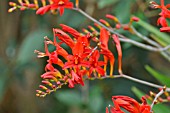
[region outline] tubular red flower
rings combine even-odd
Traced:
[[[60,40],[66,44],[70,47],[72,47],[70,48],[74,47],[74,43],[75,44],[73,40],[72,41],[71,37],[61,30],[59,29],[54,29],[54,33],[56,37],[57,36],[59,39]]]
[[[79,32],[76,30],[66,25],[62,24],[59,25],[62,27],[62,30],[69,33],[73,36],[75,37],[73,38],[77,38],[76,39],[81,36]]]
[[[52,4],[39,8],[36,13],[37,14],[43,15],[50,10],[52,10],[59,9],[60,15],[63,15],[64,11],[64,8],[67,8],[72,9],[73,7],[73,3],[68,0],[51,0],[53,1]]]
[[[50,10],[51,6],[49,5],[42,7],[37,10],[36,13],[36,14],[43,15]]]
[[[168,24],[166,20],[168,18],[170,18],[170,10],[167,8],[170,8],[170,4],[165,5],[164,2],[164,0],[159,0],[161,1],[161,5],[159,5],[155,2],[151,2],[151,4],[152,4],[154,8],[158,8],[161,9],[161,13],[158,15],[162,16],[158,18],[160,19],[157,20],[157,24],[162,26],[163,28],[160,29],[161,32],[169,32],[169,30],[166,30],[168,29],[163,27],[168,27]]]
[[[107,14],[106,17],[107,18],[111,19],[117,23],[120,23],[117,17],[113,16],[114,15]]]
[[[101,50],[101,54],[105,55],[104,56],[104,61],[106,64],[104,66],[104,71],[106,71],[106,66],[107,68],[108,59],[110,62],[110,76],[112,76],[113,72],[115,59],[112,53],[108,48],[109,35],[111,34],[105,29],[103,27],[100,32],[100,36]]]
[[[122,51],[120,41],[117,35],[112,35],[112,37],[116,45],[116,46],[118,53],[118,70],[120,74],[124,73],[122,71]]]
[[[100,56],[99,51],[97,50],[93,52],[92,57],[91,55],[89,62],[90,60],[90,65],[89,74],[91,75],[93,71],[95,71],[99,73],[99,74],[103,76],[104,74],[105,76],[105,72],[102,67],[101,69],[101,66],[105,65],[105,62],[101,61],[98,61]]]
[[[114,96],[113,95],[112,100],[114,104],[114,107],[110,107],[110,109],[111,113],[126,113],[124,112],[119,108],[124,108],[126,110],[131,113],[150,113],[151,107],[149,105],[148,106],[146,101],[143,97],[142,100],[142,104],[140,104],[135,100],[134,99],[127,96]],[[106,109],[106,113],[109,113],[109,111],[110,110]]]

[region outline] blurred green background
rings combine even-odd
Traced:
[[[157,92],[159,90],[124,79],[110,79],[104,80],[86,81],[85,87],[77,86],[73,89],[69,89],[67,86],[44,98],[39,98],[35,96],[36,90],[41,82],[40,75],[44,73],[44,67],[46,63],[46,59],[37,59],[34,53],[35,49],[42,51],[44,50],[43,38],[44,36],[53,37],[52,32],[52,28],[59,27],[60,22],[75,28],[80,31],[93,23],[85,17],[75,11],[67,10],[66,8],[64,15],[61,17],[58,15],[45,14],[44,16],[36,15],[34,11],[30,10],[22,11],[17,10],[12,13],[7,13],[8,8],[9,10],[8,2],[13,1],[18,2],[15,0],[1,0],[0,3],[0,113],[105,113],[105,107],[112,103],[111,98],[112,95],[126,95],[135,98],[139,100],[135,94],[138,92],[138,96],[141,94],[134,86],[136,87],[145,93],[149,93],[150,90]],[[153,52],[142,49],[127,43],[122,43],[123,53],[123,69],[124,73],[134,77],[158,84],[165,84],[154,77],[158,78],[162,75],[168,78],[164,79],[170,88],[170,63],[157,52]],[[133,15],[137,16],[146,22],[156,27],[156,23],[160,10],[154,10],[149,7],[149,0],[80,0],[80,7],[89,14],[97,19],[104,18],[106,14],[112,14],[118,17],[123,24],[129,22],[129,18]],[[136,23],[133,23],[135,28],[144,35],[150,37],[151,31],[143,26]],[[125,31],[118,31],[131,39],[136,40],[142,43],[146,43],[139,38]],[[157,109],[161,110],[154,113],[168,113],[167,110],[170,111],[170,105],[164,105]],[[110,44],[110,48],[115,54],[116,52],[115,47]],[[168,4],[169,0],[165,0]],[[159,4],[159,0],[156,0]],[[170,41],[170,35],[168,35]],[[114,74],[117,74],[116,70]],[[151,76],[155,74],[155,77]]]

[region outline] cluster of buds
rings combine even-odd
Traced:
[[[9,9],[8,12],[11,12],[17,9],[23,10],[28,9],[37,10],[36,14],[38,14],[42,15],[49,11],[51,11],[52,14],[56,14],[58,10],[60,13],[61,16],[64,12],[64,8],[68,8],[72,9],[73,7],[73,3],[68,0],[48,0],[48,3],[47,0],[43,0],[39,1],[38,0],[34,0],[34,2],[32,3],[28,0],[18,0],[19,4],[13,2],[9,2],[9,5],[13,7]],[[78,4],[78,0],[76,1],[76,5]],[[41,2],[42,5],[41,6],[39,5],[40,3],[38,2]]]
[[[161,9],[161,13],[158,15],[160,16],[158,20],[157,21],[157,25],[161,25],[162,27],[160,29],[161,32],[170,32],[170,26],[168,26],[168,23],[166,19],[170,19],[170,12],[169,7],[170,9],[170,4],[164,5],[164,0],[160,0],[161,4],[160,5],[153,1],[150,2],[152,8],[159,9],[157,8]]]
[[[18,0],[18,2],[19,4],[13,2],[9,2],[9,5],[13,7],[9,9],[8,12],[12,12],[17,9],[23,10],[22,11],[27,9],[31,9],[35,10],[39,8],[38,1],[39,0],[34,0],[34,3],[30,3],[30,1],[28,0]],[[45,0],[41,0],[42,4],[45,4]]]
[[[99,21],[108,28],[114,30],[118,30],[122,28],[122,29],[130,32],[133,33],[133,31],[132,27],[131,27],[133,22],[138,22],[139,20],[140,19],[134,16],[131,17],[129,23],[125,24],[122,24],[118,18],[110,14],[107,14],[106,17],[107,18],[115,22],[115,26],[114,27],[112,26],[111,25],[108,21],[104,19],[100,19]],[[98,34],[95,29],[91,26],[89,26],[89,29],[94,33],[92,34],[96,34],[94,35]],[[103,27],[101,26],[96,23],[94,24],[97,28],[101,29]],[[82,30],[86,33],[90,32],[88,30],[84,29]]]
[[[163,96],[158,96],[157,98],[157,94],[159,94],[151,91],[150,90],[150,94],[145,96],[148,100],[153,101],[155,102],[154,103],[154,104],[168,102],[170,102],[170,94],[166,91],[166,87],[162,88],[161,87],[160,92],[162,89],[163,93]],[[156,100],[154,101],[154,100],[156,97]]]
[[[131,32],[132,34],[133,32],[131,28],[133,22],[138,22],[139,20],[139,18],[135,17],[136,16],[131,17],[129,23],[125,24],[122,24],[118,18],[112,15],[108,14],[107,13],[106,18],[108,18],[112,20],[116,23],[115,28],[118,29],[122,28],[123,30],[127,30]],[[102,19],[99,21],[106,25],[105,22],[104,23]],[[109,25],[108,27],[110,27]]]
[[[111,106],[111,105],[108,107],[106,107],[106,113],[126,113],[120,108],[122,108],[128,112],[131,113],[151,113],[151,109],[150,105],[148,105],[146,100],[143,96],[142,98],[141,101],[142,99],[142,104],[139,103],[135,100],[134,99],[127,96],[112,96],[112,100],[114,104],[114,106]]]
[[[129,22],[126,24],[122,24],[118,18],[110,14],[107,14],[106,17],[107,18],[115,22],[115,26],[114,27],[112,26],[111,25],[107,20],[103,19],[101,19],[99,20],[101,24],[105,25],[108,29],[117,30],[121,29],[122,28],[124,30],[128,31],[133,34],[134,33],[132,27],[132,23],[134,22],[138,22],[139,20],[139,18],[134,16],[131,17]],[[84,29],[83,27],[83,32],[86,34],[90,33],[91,34],[94,36],[98,36],[101,34],[92,26],[88,26],[88,29]],[[99,29],[100,29],[103,27],[97,23],[94,23],[94,26]]]
[[[83,87],[85,79],[100,78],[107,75],[107,65],[110,64],[110,71],[109,76],[113,76],[113,72],[114,68],[115,58],[113,54],[109,49],[108,46],[108,42],[110,37],[113,39],[117,49],[119,58],[118,57],[119,67],[119,73],[122,74],[122,69],[121,65],[122,55],[121,47],[119,39],[117,35],[111,35],[106,29],[102,28],[101,27],[100,32],[98,36],[94,36],[94,35],[90,33],[84,34],[80,33],[74,29],[68,26],[61,24],[62,29],[53,29],[54,37],[53,41],[46,37],[44,42],[45,46],[45,52],[42,52],[35,50],[35,53],[37,53],[39,58],[44,57],[48,57],[47,64],[45,68],[45,73],[41,76],[42,80],[43,78],[42,85],[40,85],[40,90],[37,90],[37,96],[42,97],[43,97],[52,92],[55,91],[62,86],[68,84],[69,87],[72,88],[77,84],[81,84]],[[60,45],[65,44],[71,49],[71,53],[67,51]],[[49,44],[55,47],[55,49],[52,53],[48,49]],[[96,45],[92,46],[91,42],[93,41]],[[99,60],[101,56],[104,60]],[[58,39],[56,39],[57,37],[60,42],[55,41]],[[57,65],[59,68],[54,67]]]

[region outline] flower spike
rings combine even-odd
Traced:
[[[45,73],[41,75],[42,81],[42,85],[40,85],[40,89],[38,90],[37,91],[37,96],[41,97],[45,97],[46,95],[51,93],[62,87],[62,86],[67,84],[69,88],[73,88],[76,84],[84,85],[84,78],[88,78],[90,79],[94,77],[100,78],[106,76],[107,66],[108,62],[110,62],[110,76],[113,76],[114,66],[115,59],[113,53],[109,50],[108,46],[108,42],[110,37],[110,32],[105,29],[106,28],[101,28],[100,33],[97,34],[99,35],[95,35],[89,31],[88,30],[87,34],[83,34],[72,28],[66,25],[62,24],[61,25],[61,29],[55,28],[53,30],[54,35],[53,40],[51,40],[47,37],[43,38],[46,40],[44,41],[45,47],[45,53],[35,50],[36,53],[38,53],[38,57],[48,57],[47,63],[45,67]],[[119,59],[118,57],[119,63],[120,65],[121,63],[120,59],[121,61],[120,43],[118,39],[118,37],[112,36],[115,37],[115,42],[118,49]],[[70,52],[68,52],[60,45],[64,43],[73,50]],[[51,45],[55,47],[56,48],[52,52],[48,50],[49,45]],[[96,29],[91,26],[87,27],[93,32],[98,32]],[[92,40],[96,43],[96,47],[93,47],[90,42]],[[55,67],[56,65],[60,67],[63,71],[60,71]],[[99,59],[102,55],[104,57],[104,61],[103,61]],[[64,57],[64,61],[61,60],[59,56]],[[121,68],[119,68],[119,72],[122,73]],[[57,42],[57,38],[59,41],[61,42]]]

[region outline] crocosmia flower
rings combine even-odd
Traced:
[[[151,2],[151,3],[154,8],[158,8],[161,9],[161,13],[159,14],[160,16],[158,20],[157,19],[157,24],[162,26],[163,27],[159,30],[162,32],[170,32],[170,27],[168,27],[168,21],[167,23],[166,19],[170,18],[170,12],[169,7],[170,9],[170,4],[165,5],[164,2],[164,0],[160,0],[161,4],[159,5],[155,2]]]
[[[73,8],[73,3],[68,0],[52,0],[51,4],[49,5],[47,5],[38,9],[36,13],[37,14],[43,15],[50,10],[54,10],[59,9],[60,15],[63,15],[65,7],[66,8],[71,8],[69,9]]]
[[[40,97],[45,97],[46,95],[51,93],[62,87],[64,85],[68,85],[69,88],[74,88],[76,84],[77,85],[79,84],[83,86],[84,86],[84,80],[88,79],[99,78],[103,77],[107,75],[107,64],[111,63],[110,64],[110,76],[113,76],[114,65],[115,57],[114,59],[114,54],[110,51],[108,47],[108,43],[110,36],[110,32],[103,28],[101,28],[100,33],[97,35],[92,36],[92,33],[83,34],[72,28],[66,25],[62,24],[60,25],[62,29],[56,28],[53,29],[53,40],[51,40],[47,37],[45,37],[45,42],[44,40],[45,48],[45,52],[41,52],[37,50],[34,51],[38,54],[37,58],[47,57],[47,63],[45,67],[45,73],[41,75],[42,80],[42,84],[40,85],[36,95]],[[115,35],[113,38],[115,42],[118,53],[119,59],[118,57],[119,65],[119,72],[122,73],[121,68],[121,59],[122,55],[120,43],[118,37]],[[70,51],[68,51],[64,48],[61,46],[64,44],[70,48]],[[53,46],[55,48],[53,51],[49,51],[49,46]],[[96,47],[89,42],[93,41],[96,43]],[[46,7],[50,7],[52,6],[48,6]],[[104,62],[103,60],[102,58],[104,58]],[[95,39],[97,40],[92,40]]]
[[[106,108],[106,113],[126,113],[120,108],[122,108],[129,112],[130,113],[151,113],[151,108],[147,103],[145,98],[142,98],[142,104],[139,103],[135,100],[134,99],[127,96],[114,96],[113,95],[112,100],[114,104],[114,106],[111,106],[109,111],[109,108]]]

